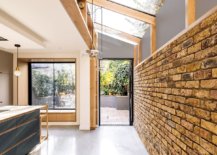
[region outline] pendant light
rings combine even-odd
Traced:
[[[21,72],[18,66],[18,56],[19,52],[18,54],[18,48],[20,47],[22,47],[18,44],[13,45],[17,48],[17,64],[15,72],[14,70],[14,74],[17,78],[18,77],[21,75]]]

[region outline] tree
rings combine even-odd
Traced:
[[[128,91],[129,79],[129,75],[130,67],[129,63],[122,63],[124,64],[120,64],[119,68],[118,66],[116,73],[115,71],[114,79],[116,80],[113,80],[112,87],[114,93],[120,95],[127,95]]]
[[[49,76],[45,74],[41,74],[40,72],[34,71],[33,72],[32,80],[32,84],[33,90],[34,92],[37,97],[46,97],[50,95],[52,95],[53,85],[52,86],[52,81],[49,77]]]

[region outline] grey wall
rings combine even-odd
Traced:
[[[103,46],[103,51],[101,57],[102,58],[133,58],[133,49],[134,49],[133,45],[129,44],[119,40],[113,38],[106,35],[103,35],[103,42],[102,48]],[[99,34],[99,49],[101,52],[101,34]]]
[[[158,13],[156,18],[157,32],[157,49],[159,48],[166,43],[184,29],[185,29],[185,0],[166,0],[165,3]]]
[[[143,60],[149,56],[151,55],[150,42],[150,28],[148,28],[144,36],[143,36],[141,44],[142,44],[142,60]]]
[[[164,5],[163,6],[160,10],[156,17],[157,33],[157,49],[164,45],[166,43],[174,37],[180,32],[185,29],[185,0],[166,0]],[[196,19],[200,18],[203,15],[211,9],[217,5],[217,0],[196,0]],[[150,50],[150,30],[148,30],[144,36],[142,40],[142,45],[143,59],[147,58],[151,53]]]
[[[217,5],[217,0],[196,0],[196,16],[197,20],[199,18],[208,11]]]
[[[0,106],[3,105],[5,105],[12,104],[13,98],[13,54],[2,51],[0,51],[0,101],[4,102],[2,103],[4,104],[0,104]]]

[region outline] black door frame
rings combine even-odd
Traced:
[[[100,80],[100,62],[104,60],[129,60],[131,63],[131,76],[129,77],[130,81],[129,84],[130,88],[128,89],[130,89],[129,102],[129,125],[132,126],[133,126],[134,118],[134,88],[133,90],[134,84],[133,82],[134,78],[134,59],[132,58],[102,58],[104,59],[99,59],[99,72],[98,76],[99,80],[99,89],[98,87],[99,91],[98,97],[99,103],[98,101],[99,105],[99,115],[98,113],[99,119],[99,123],[98,121],[99,126],[106,126],[101,124],[101,97]],[[120,125],[116,124],[114,126],[122,126]],[[112,125],[113,124],[109,125],[109,126],[113,126]]]

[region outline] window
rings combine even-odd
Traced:
[[[93,15],[92,19],[95,24],[93,25],[97,28],[99,27],[95,26],[101,24],[104,26],[109,27],[115,30],[127,33],[139,38],[142,38],[145,33],[146,30],[149,26],[150,25],[142,21],[129,17],[125,15],[102,8],[96,5],[93,5],[93,14],[92,11],[92,4],[88,4],[89,9],[91,16]],[[99,31],[100,31],[100,29],[96,29]],[[100,17],[103,16],[103,19]]]
[[[30,104],[35,105],[39,105],[48,104],[50,110],[51,109],[59,110],[70,109],[75,109],[76,97],[75,93],[76,89],[75,72],[75,63],[64,63],[66,62],[50,63],[35,62],[29,64],[29,72],[30,98]]]
[[[112,1],[119,4],[135,9],[140,11],[154,15],[156,15],[164,3],[165,0],[110,0]]]

